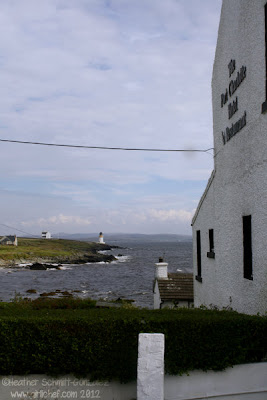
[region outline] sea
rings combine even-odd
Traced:
[[[135,306],[145,308],[153,308],[153,284],[155,272],[155,265],[161,256],[168,265],[168,272],[192,272],[192,240],[154,239],[135,238],[126,240],[108,240],[107,244],[121,247],[103,252],[107,254],[112,254],[118,259],[109,263],[104,262],[75,265],[62,265],[60,269],[34,270],[23,264],[17,267],[0,268],[1,289],[0,294],[0,301],[11,301],[16,298],[25,297],[33,299],[48,293],[56,292],[55,297],[62,297],[66,291],[77,297],[109,301],[120,299],[131,300]],[[28,293],[29,290],[36,293]]]

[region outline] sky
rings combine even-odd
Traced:
[[[171,149],[208,149],[213,147],[211,89],[211,81],[221,6],[221,0],[12,0],[0,3],[0,139],[88,146]],[[0,142],[0,156],[1,175],[0,184],[1,204],[0,235],[21,234],[20,230],[35,235],[47,230],[54,234],[61,232],[70,233],[162,233],[191,234],[191,220],[213,168],[212,153],[149,152],[71,148]]]

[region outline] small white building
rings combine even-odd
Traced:
[[[1,238],[0,239],[0,245],[10,245],[17,246],[18,244],[17,236],[15,235],[8,235],[10,236],[5,236]]]
[[[250,314],[265,313],[267,309],[267,158],[267,7],[266,0],[223,0],[212,82],[214,154],[214,169],[192,220],[193,232],[194,294],[195,306],[215,306],[221,308],[230,307],[237,311]]]
[[[155,278],[153,287],[154,305],[154,309],[167,308],[177,308],[184,307],[189,308],[193,307],[194,303],[193,294],[193,274],[183,273],[168,273],[168,263],[164,262],[162,258],[160,258],[158,263],[155,264]]]
[[[100,231],[99,238],[99,243],[101,244],[105,244],[104,239],[103,233],[101,232]]]
[[[51,233],[46,231],[43,231],[41,235],[42,238],[47,239],[51,239],[52,237]]]

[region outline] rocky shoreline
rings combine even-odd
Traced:
[[[24,266],[28,266],[32,269],[36,269],[43,270],[50,268],[56,268],[63,264],[79,264],[94,263],[105,262],[109,263],[118,259],[112,255],[102,254],[99,249],[98,245],[96,249],[92,249],[90,253],[77,253],[71,256],[62,257],[44,258],[39,257],[37,258],[26,259],[0,260],[0,267],[17,267]],[[115,248],[121,248],[117,246],[101,245],[101,251],[111,250]]]

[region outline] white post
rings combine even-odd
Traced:
[[[164,400],[164,334],[153,334],[143,333],[139,335],[138,358],[137,385],[137,400]]]

